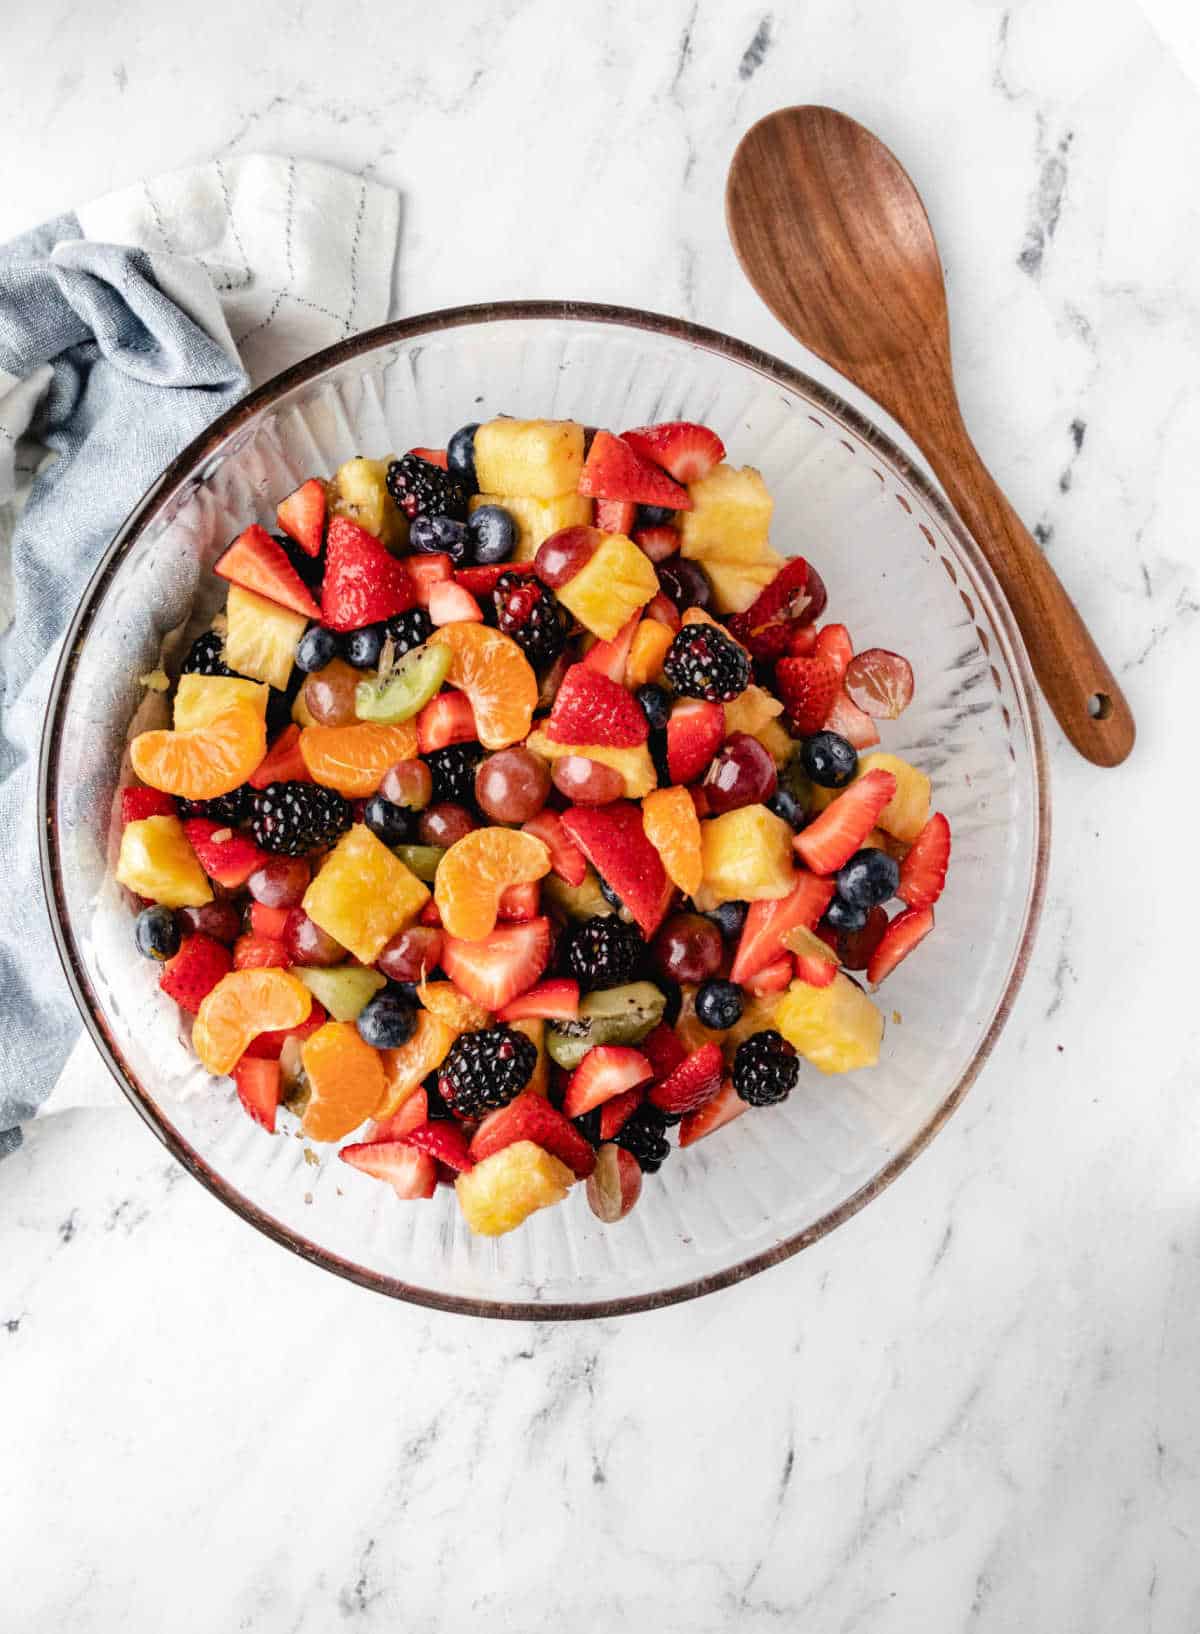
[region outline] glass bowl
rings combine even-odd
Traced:
[[[922,475],[873,424],[794,368],[719,333],[639,311],[565,303],[509,303],[434,313],[364,333],[289,370],[226,413],[172,464],[132,513],[91,581],[64,645],[43,738],[40,814],[45,882],[63,962],[86,1025],[132,1104],[189,1171],[252,1224],[313,1263],[396,1297],[477,1315],[556,1319],[630,1312],[709,1292],[776,1263],[822,1236],[879,1193],[933,1137],[977,1074],[1010,1008],[1028,957],[1042,895],[1048,830],[1045,767],[1029,666],[1012,618],[977,547]],[[215,1086],[191,1055],[186,1018],[157,990],[155,966],[134,954],[129,903],[112,878],[120,827],[114,815],[128,737],[155,706],[138,682],[205,624],[221,594],[208,569],[229,538],[252,520],[270,525],[277,501],[309,473],[330,473],[344,458],[442,442],[456,426],[505,412],[622,427],[671,418],[708,422],[722,433],[732,462],[760,467],[775,498],[774,545],[813,558],[828,585],[831,616],[848,623],[858,644],[903,650],[917,673],[916,700],[899,722],[884,725],[884,746],[922,765],[954,830],[954,860],[935,935],[888,982],[880,998],[889,1022],[878,1068],[832,1079],[808,1068],[785,1106],[750,1113],[710,1140],[673,1154],[619,1227],[602,1226],[578,1191],[501,1240],[472,1238],[445,1189],[429,1205],[410,1205],[301,1140],[290,1117],[271,1139],[240,1112],[228,1079]]]

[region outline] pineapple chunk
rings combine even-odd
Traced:
[[[571,1169],[531,1141],[518,1141],[488,1156],[456,1180],[455,1189],[462,1212],[470,1229],[478,1235],[499,1236],[517,1227],[535,1211],[563,1201],[575,1179]]]
[[[162,815],[129,822],[123,831],[116,873],[117,880],[136,894],[171,908],[202,906],[213,899],[212,889],[188,841],[181,822],[175,816]]]
[[[391,550],[400,550],[407,544],[408,520],[395,506],[386,488],[386,475],[389,459],[375,460],[356,457],[342,463],[329,486],[328,504],[329,514],[346,516],[377,537]]]
[[[571,756],[581,756],[613,768],[620,773],[625,783],[625,797],[638,800],[657,786],[657,775],[647,745],[625,748],[615,748],[603,745],[565,745],[552,741],[541,731],[533,731],[526,740],[525,747],[549,762]]]
[[[250,703],[265,718],[269,697],[268,687],[255,681],[234,677],[206,676],[188,673],[179,678],[173,709],[173,728],[177,731],[191,730],[208,726],[219,716],[239,704]]]
[[[469,509],[473,511],[484,505],[500,506],[510,514],[517,526],[518,536],[511,559],[519,562],[532,560],[542,542],[553,534],[568,527],[592,524],[594,504],[590,498],[572,493],[545,499],[513,495],[480,493],[469,499]]]
[[[703,912],[730,900],[753,901],[786,897],[794,886],[793,832],[789,825],[761,804],[750,804],[701,823],[703,854],[703,883],[694,900]]]
[[[607,917],[616,911],[601,892],[598,875],[589,865],[584,879],[578,887],[570,886],[552,871],[541,882],[542,894],[567,917],[573,920],[584,920],[594,917]]]
[[[240,586],[231,585],[226,603],[227,629],[224,647],[225,662],[240,673],[281,690],[286,689],[291,675],[295,653],[309,621],[306,617]]]
[[[840,972],[831,984],[821,989],[800,981],[793,982],[775,1010],[773,1024],[794,1047],[817,1069],[828,1074],[842,1073],[877,1064],[884,1026],[882,1013],[860,989]]]
[[[522,1033],[533,1042],[538,1052],[537,1063],[525,1088],[546,1098],[549,1093],[549,1061],[545,1046],[545,1021],[540,1018],[523,1018],[512,1021],[508,1024],[514,1031]]]
[[[608,534],[585,567],[555,591],[559,600],[585,628],[602,640],[612,640],[637,610],[653,599],[659,588],[654,566],[634,542],[621,534]]]
[[[878,817],[878,826],[896,838],[909,843],[915,840],[928,819],[931,796],[931,781],[925,773],[897,756],[880,751],[860,757],[857,778],[876,767],[891,772],[897,780],[896,793]]]
[[[788,764],[796,748],[795,744],[779,721],[771,718],[750,734],[758,739],[772,755],[780,769]]]
[[[582,425],[572,421],[498,419],[479,425],[474,438],[474,464],[480,492],[546,499],[576,492],[583,464],[584,433]]]
[[[656,681],[661,673],[664,661],[673,639],[673,632],[659,620],[647,618],[641,621],[636,627],[626,663],[624,685],[634,689],[646,683]]]
[[[311,919],[365,964],[372,964],[387,941],[414,921],[431,894],[426,887],[364,824],[356,824],[342,838],[304,894],[303,907]]]
[[[754,735],[767,723],[783,713],[783,704],[762,687],[752,683],[735,699],[724,705],[726,736],[739,731]]]
[[[734,613],[746,610],[775,578],[784,564],[782,556],[765,546],[762,555],[751,562],[735,563],[712,560],[704,562],[703,567],[712,587],[714,608],[723,613]]]
[[[713,587],[715,609],[719,612],[743,612],[780,570],[784,560],[767,543],[773,502],[760,473],[752,467],[738,469],[725,463],[716,466],[707,476],[688,486],[694,509],[679,514],[682,556],[702,563]]]

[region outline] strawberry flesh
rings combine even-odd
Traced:
[[[243,1056],[232,1069],[238,1100],[250,1117],[270,1133],[274,1134],[281,1087],[281,1070],[277,1060]]]
[[[226,550],[213,566],[216,574],[246,589],[313,619],[320,619],[321,612],[278,541],[255,523],[243,532]]]
[[[506,1005],[496,1019],[503,1022],[534,1018],[561,1020],[575,1020],[578,1016],[580,991],[578,982],[568,978],[556,978],[540,984]]]
[[[270,746],[266,755],[256,770],[250,775],[248,782],[254,789],[264,789],[274,782],[297,781],[311,782],[312,778],[300,752],[300,726],[294,723],[286,728]]]
[[[725,458],[725,447],[719,436],[709,428],[692,422],[670,422],[626,431],[622,437],[638,454],[665,469],[678,483],[685,484],[701,480]]]
[[[569,885],[575,888],[583,883],[587,872],[587,861],[583,853],[568,834],[559,815],[547,807],[523,824],[522,830],[542,840],[550,853],[552,871]]]
[[[594,526],[600,530],[629,536],[636,516],[637,506],[633,501],[597,499],[594,508]]]
[[[680,700],[673,705],[667,726],[667,751],[668,769],[672,783],[681,785],[694,782],[707,768],[725,736],[725,714],[721,704],[702,700]]]
[[[170,795],[142,785],[129,785],[121,790],[121,819],[123,824],[160,815],[174,815],[177,809],[175,799]]]
[[[747,610],[727,619],[729,632],[758,659],[772,662],[788,654],[790,641],[809,605],[808,593],[809,565],[804,558],[797,557],[787,562],[774,579],[760,594]]]
[[[663,1112],[684,1114],[693,1111],[717,1095],[720,1089],[724,1067],[720,1048],[715,1044],[705,1044],[686,1058],[667,1078],[653,1086],[649,1092],[648,1099]]]
[[[581,662],[586,669],[596,671],[616,683],[621,683],[624,677],[628,656],[640,617],[640,613],[635,613],[610,641],[596,641],[584,656]],[[601,738],[586,741],[603,742]]]
[[[867,967],[867,977],[872,986],[878,986],[935,927],[933,907],[907,908],[889,923]]]
[[[639,1047],[651,1064],[656,1082],[666,1079],[686,1058],[687,1053],[674,1029],[665,1023],[660,1023],[647,1037],[640,1042]]]
[[[601,1142],[611,1141],[618,1133],[644,1099],[644,1091],[638,1087],[626,1091],[603,1103],[600,1108],[599,1130]]]
[[[578,492],[589,497],[619,500],[680,510],[692,509],[692,501],[686,489],[671,479],[659,465],[641,455],[627,442],[601,429],[596,433],[578,482]]]
[[[426,755],[437,750],[454,744],[477,741],[478,735],[471,702],[465,692],[449,690],[433,698],[416,716],[419,752]]]
[[[854,655],[853,644],[846,626],[839,624],[831,624],[822,627],[817,634],[815,652],[828,658],[837,672],[839,681],[843,680]]]
[[[405,563],[394,557],[379,540],[346,516],[335,516],[329,525],[326,549],[326,568],[322,586],[320,618],[335,632],[347,632],[387,619],[412,607],[416,600],[414,581]]]
[[[644,833],[640,806],[625,799],[596,807],[571,806],[562,815],[563,826],[610,888],[617,894],[647,939],[651,938],[666,913],[673,890],[659,854]]]
[[[387,1182],[402,1200],[428,1199],[433,1196],[437,1183],[437,1162],[431,1155],[401,1141],[394,1140],[369,1144],[361,1143],[342,1147],[338,1155],[341,1160],[364,1173]]]
[[[645,1055],[630,1046],[598,1045],[592,1048],[570,1076],[563,1102],[563,1112],[569,1118],[576,1118],[629,1089],[638,1089],[652,1080],[653,1070]]]
[[[474,1166],[475,1158],[469,1154],[466,1134],[458,1124],[443,1119],[418,1125],[402,1136],[405,1144],[427,1153],[438,1162],[446,1165],[458,1173],[469,1172]]]
[[[327,505],[326,485],[317,478],[310,478],[283,500],[277,507],[277,521],[279,528],[295,542],[308,556],[317,557],[322,547]]]
[[[843,689],[839,691],[823,724],[826,729],[837,733],[844,738],[857,750],[864,750],[880,743],[880,736],[874,720],[858,707]]]
[[[204,998],[233,967],[232,954],[226,946],[201,933],[183,939],[179,951],[165,963],[159,977],[160,988],[186,1011],[196,1015]]]
[[[900,878],[897,894],[910,908],[931,907],[939,898],[944,888],[951,851],[951,834],[949,822],[943,814],[935,813],[929,819],[912,845],[900,866]]]
[[[794,848],[807,867],[816,874],[829,875],[837,871],[865,841],[881,813],[895,795],[897,784],[894,774],[876,767],[845,789],[793,842]]]
[[[499,927],[480,941],[466,941],[444,936],[441,963],[445,973],[465,995],[495,1014],[515,998],[535,985],[549,961],[551,939],[550,922],[544,916],[522,924]]]
[[[524,1140],[531,1141],[566,1164],[578,1179],[585,1179],[595,1167],[595,1153],[591,1145],[564,1113],[557,1110],[542,1096],[531,1090],[524,1090],[511,1103],[484,1117],[470,1143],[470,1157],[477,1162],[508,1146]]]
[[[730,974],[731,981],[744,984],[778,960],[783,948],[783,937],[798,925],[812,930],[826,911],[834,893],[832,880],[816,878],[812,873],[799,872],[790,895],[781,899],[757,901],[750,904]]]
[[[649,730],[645,715],[630,692],[603,673],[580,663],[568,669],[562,681],[551,713],[544,727],[547,737],[558,743],[572,745],[599,745],[618,748],[636,747],[646,742]]]
[[[749,1109],[747,1103],[738,1096],[731,1081],[726,1078],[715,1097],[696,1110],[684,1116],[679,1127],[679,1147],[685,1148],[736,1118]]]
[[[208,818],[191,818],[182,825],[189,843],[206,874],[227,889],[238,889],[260,865],[269,859],[247,834]]]
[[[818,651],[809,657],[786,657],[777,663],[775,671],[776,691],[788,718],[788,730],[793,737],[811,736],[824,726],[840,689],[840,676],[833,661],[829,656]]]

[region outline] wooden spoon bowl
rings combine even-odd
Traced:
[[[1135,738],[1135,725],[1122,691],[1053,570],[984,465],[963,423],[954,387],[944,280],[934,236],[919,195],[896,157],[865,128],[834,109],[806,105],[774,112],[744,135],[731,164],[725,197],[729,232],[742,267],[762,299],[793,336],[877,401],[917,443],[989,563],[1013,610],[1044,694],[1067,737],[1082,755],[1099,766],[1116,766],[1128,756]]]

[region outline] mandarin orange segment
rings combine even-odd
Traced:
[[[385,1074],[380,1052],[363,1041],[354,1023],[328,1022],[311,1035],[301,1047],[301,1061],[312,1093],[301,1122],[302,1132],[317,1141],[336,1141],[352,1131],[374,1112],[385,1091]]]
[[[364,798],[376,792],[385,773],[396,762],[414,758],[417,753],[417,733],[413,721],[390,725],[365,722],[343,726],[308,726],[302,730],[299,743],[301,755],[310,774],[315,781],[340,793],[347,798]]]
[[[538,698],[538,679],[518,643],[499,631],[480,623],[467,622],[446,624],[433,632],[429,642],[451,647],[452,659],[447,682],[467,694],[472,706],[479,740],[488,750],[498,750],[522,741],[528,735]]]
[[[458,1033],[489,1028],[492,1023],[491,1012],[462,993],[453,983],[448,981],[432,982],[423,981],[417,988],[418,997],[425,1009],[445,1022]]]
[[[302,905],[307,916],[364,964],[372,964],[390,938],[413,923],[428,900],[428,888],[363,824],[356,824],[343,836],[305,892]]]
[[[288,1030],[303,1023],[310,1013],[312,998],[308,988],[289,972],[275,967],[239,969],[224,976],[202,1002],[193,1027],[192,1044],[199,1059],[210,1072],[221,1077],[229,1073],[247,1048],[262,1032]]]
[[[404,1046],[382,1052],[385,1083],[383,1096],[373,1116],[380,1121],[393,1115],[421,1085],[426,1076],[441,1065],[458,1035],[456,1029],[439,1017],[422,1009],[417,1016],[417,1024],[412,1036]]]
[[[699,889],[703,876],[703,857],[701,828],[689,790],[681,786],[656,790],[645,797],[642,808],[643,830],[659,854],[664,867],[673,884],[690,897]]]
[[[226,794],[241,786],[261,761],[266,751],[266,726],[261,712],[244,702],[229,709],[202,727],[185,731],[155,730],[140,733],[130,744],[131,765],[140,780],[157,790],[190,800],[208,799]]]
[[[458,940],[481,941],[495,929],[500,898],[507,887],[537,881],[550,871],[551,861],[548,847],[532,834],[519,830],[492,827],[473,830],[449,848],[438,865],[433,895],[446,932]]]

